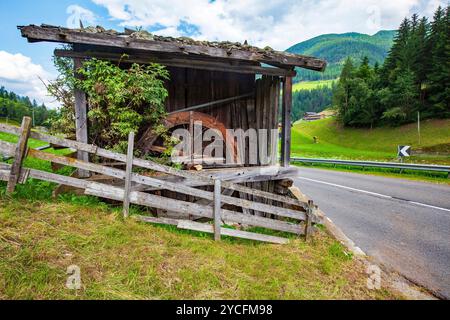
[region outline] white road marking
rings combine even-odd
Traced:
[[[349,187],[337,184],[327,182],[318,180],[301,177],[298,177],[298,179],[301,179],[310,181],[323,184],[337,187],[345,189],[354,191],[368,194],[385,198],[391,198],[393,197],[377,193],[359,189]]]
[[[297,179],[300,179],[318,183],[336,187],[353,191],[367,194],[371,195],[388,199],[393,199],[400,200],[413,204],[425,207],[431,208],[448,212],[450,212],[450,209],[434,206],[422,203],[409,200],[404,200],[400,199],[390,196],[365,190],[350,187],[318,180],[307,178],[301,177],[297,177]]]
[[[422,203],[411,201],[409,201],[409,202],[417,205],[431,208],[445,211],[450,212],[450,209],[442,208],[443,207],[438,207]]]

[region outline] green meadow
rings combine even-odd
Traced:
[[[385,127],[370,129],[343,128],[334,117],[311,122],[299,121],[292,127],[292,155],[300,157],[370,160],[387,161],[397,161],[397,145],[412,145],[413,155],[405,161],[416,162],[446,164],[450,164],[450,120],[426,120],[421,123],[421,130],[420,143],[416,124],[410,124],[399,127]],[[313,137],[317,137],[319,143],[314,143]]]
[[[307,81],[295,83],[293,85],[293,92],[305,90],[311,90],[315,89],[319,87],[331,87],[333,83],[334,82],[338,80],[319,80],[317,81]]]

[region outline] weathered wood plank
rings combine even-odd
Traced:
[[[312,200],[309,200],[308,203],[308,207],[306,215],[305,226],[304,230],[305,234],[305,238],[307,241],[312,232],[312,223],[314,208],[314,204]]]
[[[159,218],[154,217],[138,215],[137,217],[136,215],[137,220],[144,222],[158,224],[172,225],[177,226],[178,224],[181,220],[180,219],[176,219],[161,217],[157,217]]]
[[[6,191],[10,194],[14,192],[16,184],[18,183],[20,175],[22,164],[26,156],[27,150],[27,142],[30,134],[31,126],[31,121],[32,121],[30,117],[24,117],[20,129],[20,134],[18,142],[15,149],[14,156],[14,161],[12,165]]]
[[[129,213],[130,201],[129,196],[131,189],[132,177],[132,173],[134,153],[134,132],[130,132],[129,135],[128,139],[127,158],[126,164],[125,181],[125,189],[123,204],[123,213],[125,218],[129,217]]]
[[[216,181],[215,179],[214,190],[214,237],[215,241],[220,241],[221,237],[221,227],[222,223],[221,214],[221,181],[217,179]]]
[[[55,155],[32,149],[28,152],[30,156],[43,160],[50,161],[73,167],[111,176],[116,178],[125,179],[125,171],[118,169],[103,166],[92,163],[85,162],[80,160]],[[223,196],[221,200],[225,203],[259,211],[270,213],[279,216],[301,220],[305,220],[305,214],[299,211],[278,207],[267,205],[265,204],[227,196]],[[132,174],[132,181],[141,184],[186,194],[213,201],[213,193],[206,191],[193,188],[174,183],[163,181],[153,178],[136,174]]]
[[[87,112],[87,101],[85,93],[79,89],[75,88],[74,92],[75,106],[75,112],[76,140],[83,143],[88,143]],[[78,72],[78,71],[82,66],[82,60],[78,58],[74,58],[74,74],[76,78],[82,78]],[[84,151],[78,151],[78,159],[85,161],[89,161],[89,154]],[[78,170],[78,175],[81,177],[89,177],[90,175],[88,171],[82,170]]]
[[[183,112],[192,111],[209,107],[217,106],[218,105],[227,103],[242,99],[247,98],[254,96],[254,93],[248,93],[246,94],[240,95],[228,98],[218,100],[209,102],[207,103],[201,104],[194,106],[182,109]],[[179,110],[168,113],[170,114],[168,115],[173,114],[180,112]]]
[[[112,61],[120,61],[126,63],[137,63],[141,64],[158,63],[165,66],[204,70],[228,72],[247,74],[264,74],[278,76],[295,76],[297,73],[293,70],[288,70],[279,68],[244,65],[235,65],[228,63],[187,59],[164,59],[149,55],[141,56],[143,55],[132,54],[125,57],[121,54],[102,52],[84,51],[86,52],[78,52],[67,50],[56,49],[53,53],[57,56],[75,58],[81,58],[85,59],[94,58]]]
[[[126,155],[117,153],[92,145],[70,140],[47,135],[37,132],[31,131],[30,136],[35,139],[71,148],[88,152],[98,156],[122,162],[126,162]],[[133,165],[192,180],[205,185],[213,185],[214,181],[212,177],[207,174],[201,173],[194,173],[187,171],[180,170],[144,159],[134,158]],[[306,207],[306,203],[291,198],[257,190],[231,182],[225,181],[223,177],[219,177],[222,181],[222,187],[249,194],[256,194],[259,196],[285,203]],[[20,130],[16,127],[0,123],[0,131],[6,132],[18,135]],[[275,168],[269,166],[254,168],[259,171],[259,175],[263,176]],[[251,170],[251,168],[240,168],[235,174],[240,175],[239,170]]]
[[[30,178],[38,179],[82,189],[86,189],[85,193],[113,200],[123,201],[123,189],[109,186],[108,185],[83,179],[79,179],[71,177],[63,176],[52,173],[31,169],[28,169],[28,173],[22,170],[20,177],[21,182],[25,180],[28,174]],[[206,206],[190,206],[194,204],[182,202],[182,205],[175,205],[166,198],[159,196],[136,192],[132,191],[133,197],[129,197],[131,203],[153,207],[158,209],[169,210],[189,214],[195,212],[196,216],[208,218],[213,218],[213,212],[212,207]],[[245,215],[238,212],[222,209],[222,218],[226,221],[260,227],[301,235],[305,232],[300,228],[298,224],[259,217]],[[0,169],[0,179],[4,181],[8,181],[11,166],[7,164],[3,164]]]
[[[91,33],[59,27],[57,28],[41,27],[33,25],[19,27],[22,36],[33,42],[43,41],[65,43],[95,45],[120,48],[130,50],[137,50],[154,52],[171,53],[185,57],[189,55],[209,57],[230,60],[242,60],[262,62],[269,64],[287,66],[295,66],[314,70],[323,71],[326,66],[326,62],[316,58],[298,55],[275,51],[270,51],[266,50],[261,52],[228,48],[224,48],[193,44],[189,44],[173,41],[163,41],[136,39],[132,38],[101,33]]]
[[[285,77],[283,85],[283,94],[282,117],[282,130],[281,153],[281,165],[287,168],[290,164],[290,160],[291,138],[291,120],[292,98],[292,77]]]
[[[89,163],[79,160],[55,155],[32,149],[28,152],[30,156],[44,160],[58,163],[103,174],[122,179],[125,179],[125,171],[119,169],[102,166],[93,163]],[[201,198],[213,201],[213,194],[214,193],[166,181],[162,181],[157,179],[146,176],[142,176],[137,174],[132,174],[132,181],[141,184],[168,190],[175,192],[182,193]],[[274,214],[274,215],[301,220],[305,220],[305,213],[294,210],[272,206],[228,196],[223,196],[221,200],[225,203]]]
[[[278,244],[285,244],[289,243],[289,239],[267,235],[238,230],[231,229],[227,228],[221,228],[220,233],[227,236],[235,237],[252,240],[271,243]],[[206,224],[190,221],[182,221],[178,223],[178,228],[208,233],[214,233],[214,228],[212,225]]]

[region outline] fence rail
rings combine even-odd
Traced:
[[[130,203],[209,219],[215,221],[213,225],[194,223],[184,220],[176,222],[179,228],[213,232],[216,240],[220,240],[220,234],[275,243],[286,243],[288,239],[255,233],[225,230],[222,226],[224,222],[231,222],[307,236],[312,231],[311,224],[321,222],[316,213],[316,208],[312,202],[308,203],[289,197],[247,187],[227,181],[219,181],[201,173],[195,173],[179,170],[147,160],[133,157],[133,134],[130,133],[128,154],[117,153],[88,144],[30,131],[29,118],[24,118],[21,128],[0,123],[0,131],[11,133],[19,136],[18,144],[0,141],[0,154],[15,158],[12,164],[0,164],[0,180],[8,181],[7,191],[12,193],[17,183],[24,183],[29,177],[83,189],[85,194],[124,202],[124,216],[127,217]],[[22,161],[27,156],[112,177],[124,181],[124,186],[120,187],[84,179],[80,179],[22,167]],[[78,159],[53,154],[27,147],[28,138],[38,139],[51,144],[70,148],[125,163],[126,170],[119,169]],[[201,185],[216,186],[214,191],[208,191],[132,172],[133,166],[140,167],[192,180]],[[157,189],[161,189],[207,200],[207,205],[169,198],[159,195],[133,190],[132,183],[136,186],[141,185]],[[246,200],[232,196],[222,190],[226,189],[261,197],[261,202]],[[145,220],[156,223],[173,224],[174,220],[153,218]],[[247,209],[268,213],[268,217],[245,214]],[[222,208],[224,204],[242,208],[242,213],[229,208]],[[268,199],[272,200],[279,205],[268,204]]]
[[[450,173],[450,166],[419,164],[400,163],[390,162],[363,161],[344,160],[328,159],[302,158],[297,158],[293,157],[295,158],[291,158],[291,162],[314,163],[328,164],[357,166],[366,167],[373,167],[386,168],[408,170],[426,171],[445,172]]]

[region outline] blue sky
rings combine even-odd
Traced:
[[[25,0],[7,1],[2,0],[0,10],[0,86],[53,106],[58,106],[46,93],[45,88],[40,79],[47,81],[57,76],[52,63],[52,54],[57,44],[39,43],[27,43],[26,39],[22,38],[16,26],[42,23],[73,27],[78,25],[78,19],[82,20],[85,26],[99,24],[105,27],[120,30],[125,26],[130,28],[141,27],[158,34],[176,36],[190,36],[199,39],[241,41],[247,40],[251,44],[263,47],[267,45],[279,50],[283,50],[299,42],[324,33],[358,32],[372,34],[384,29],[395,29],[404,17],[416,12],[430,17],[438,5],[446,5],[449,0],[366,0],[362,1],[346,0],[192,0]]]

